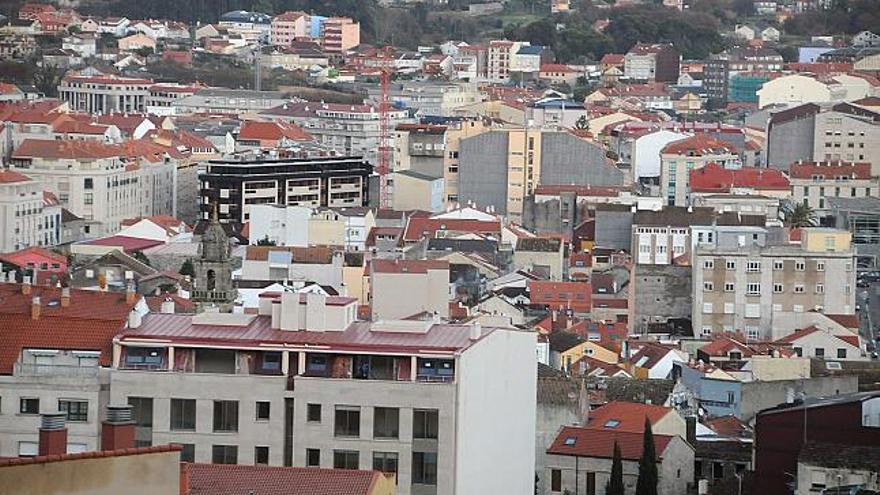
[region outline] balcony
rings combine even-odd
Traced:
[[[63,377],[86,378],[93,378],[98,376],[100,367],[94,366],[53,365],[52,365],[15,363],[14,368],[14,375],[24,377]]]

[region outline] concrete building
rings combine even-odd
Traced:
[[[493,130],[462,140],[458,172],[459,202],[471,201],[481,208],[490,207],[497,213],[507,215],[515,221],[523,215],[525,198],[533,194],[538,185],[561,185],[619,186],[623,184],[623,173],[607,161],[603,148],[591,141],[577,137],[567,131],[552,131],[525,128]]]
[[[198,462],[249,464],[266,460],[269,465],[378,469],[397,474],[399,494],[530,493],[534,475],[535,387],[534,334],[503,329],[434,324],[430,321],[355,323],[356,299],[287,293],[262,298],[258,315],[181,315],[151,314],[116,339],[110,401],[134,401],[139,437],[155,443],[176,442]],[[261,333],[262,349],[254,351],[245,336],[253,332]],[[205,332],[215,324],[232,331],[223,336]],[[502,425],[497,419],[512,409],[521,412]],[[504,435],[510,427],[524,435]],[[150,423],[141,419],[152,412]],[[198,345],[185,344],[198,338]]]
[[[392,179],[394,188],[392,198],[393,210],[400,211],[418,210],[438,213],[444,211],[446,206],[444,181],[443,177],[436,177],[411,170],[403,170],[392,173]]]
[[[212,204],[219,203],[219,215],[222,222],[247,222],[251,219],[250,205],[271,204],[308,206],[351,207],[368,205],[368,178],[373,168],[358,157],[328,157],[322,158],[261,160],[257,161],[227,160],[209,161],[204,172],[200,175],[201,187],[200,201],[202,218],[207,218]]]
[[[803,229],[801,245],[768,243],[759,232],[717,231],[713,245],[705,244],[697,247],[694,258],[692,326],[703,335],[715,333],[741,331],[750,341],[776,337],[774,320],[788,313],[800,313],[811,311],[845,315],[853,314],[855,310],[855,259],[850,232],[820,228]]]
[[[331,53],[341,53],[360,45],[360,24],[347,17],[328,17],[321,23],[319,43],[326,52]]]
[[[715,138],[703,135],[697,135],[667,144],[661,151],[661,164],[660,183],[661,197],[666,199],[668,206],[687,206],[690,201],[690,179],[691,171],[705,166],[711,163],[717,164],[725,168],[736,169],[742,166],[741,159],[733,146],[726,142]]]
[[[230,34],[239,35],[247,43],[268,42],[270,38],[272,18],[265,14],[257,12],[250,12],[242,10],[228,12],[220,16],[218,25],[227,29]]]
[[[647,82],[673,82],[678,81],[681,56],[672,44],[647,44],[637,43],[624,55],[624,76],[631,80]]]
[[[0,252],[6,253],[33,246],[53,246],[59,243],[61,227],[61,206],[54,194],[44,192],[42,184],[17,171],[7,169],[0,171]]]
[[[253,112],[257,113],[283,104],[288,100],[283,92],[275,91],[257,91],[240,89],[206,88],[172,102],[172,107],[176,113],[208,113],[237,114]]]
[[[847,90],[843,85],[835,81],[824,82],[810,75],[790,74],[767,81],[758,91],[758,108],[765,108],[772,105],[791,106],[801,105],[805,103],[835,103],[847,100]]]
[[[336,249],[324,246],[301,247],[259,246],[249,245],[242,261],[241,280],[260,281],[288,281],[296,285],[300,285],[310,282],[325,286],[333,287],[337,292],[342,293],[343,289],[343,253]]]
[[[821,161],[865,162],[871,164],[870,175],[875,177],[880,176],[880,114],[851,104],[843,103],[831,107],[830,111],[824,111],[816,115],[813,145],[813,161]]]
[[[273,17],[271,24],[271,44],[278,46],[291,46],[296,39],[310,38],[310,29],[311,23],[310,16],[303,12],[288,11]]]
[[[528,42],[513,41],[505,40],[495,40],[489,42],[487,53],[487,77],[490,82],[504,82],[509,80],[516,55],[522,46],[529,46]]]
[[[783,57],[773,49],[762,47],[734,47],[717,54],[711,55],[705,64],[703,84],[708,96],[708,103],[711,108],[722,108],[728,103],[730,92],[730,82],[733,77],[741,73],[769,73],[781,71],[784,63]]]
[[[808,103],[772,113],[768,119],[766,125],[765,163],[770,167],[782,170],[787,170],[791,164],[800,161],[813,161],[816,119],[821,109],[817,104]]]
[[[250,221],[249,240],[251,244],[256,244],[259,240],[267,239],[279,246],[305,247],[309,245],[309,236],[308,221],[312,214],[312,209],[307,207],[294,205],[261,204],[251,206],[250,210],[252,214]]]
[[[405,81],[398,83],[393,83],[389,89],[389,97],[390,101],[403,107],[413,109],[418,117],[450,117],[455,115],[457,109],[482,101],[482,97],[477,87],[472,83],[432,81]],[[380,97],[379,87],[372,87],[367,91],[370,98],[375,101],[379,101]]]
[[[449,317],[450,288],[449,265],[448,261],[430,260],[386,260],[374,259],[370,262],[369,271],[370,303],[373,321],[404,319],[426,313],[443,318]]]
[[[812,208],[818,215],[823,216],[828,214],[830,205],[826,204],[826,197],[832,197],[859,198],[871,196],[880,196],[880,187],[876,178],[872,177],[871,164],[867,162],[856,163],[834,162],[797,162],[790,165],[791,189],[791,197],[793,202],[806,204]]]
[[[91,76],[79,75],[67,75],[61,81],[58,87],[59,98],[70,105],[71,110],[79,111],[91,114],[118,113],[144,113],[150,92],[149,87],[153,84],[151,80],[125,77],[102,75]]]

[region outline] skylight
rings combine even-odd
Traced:
[[[566,437],[564,441],[564,445],[571,446],[575,445],[576,441],[576,438],[574,437]]]
[[[604,425],[605,428],[615,428],[620,425],[620,421],[615,419],[609,419]]]

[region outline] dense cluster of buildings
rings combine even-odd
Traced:
[[[633,494],[653,449],[659,494],[870,494],[880,491],[880,371],[876,326],[880,314],[880,70],[877,35],[865,32],[846,41],[814,39],[794,64],[774,49],[780,29],[763,23],[736,26],[737,45],[701,61],[684,60],[673,43],[636,43],[625,53],[610,53],[594,64],[558,64],[551,49],[522,40],[456,41],[412,51],[362,45],[358,20],[299,12],[228,12],[215,24],[186,26],[174,21],[81,16],[71,9],[29,3],[0,26],[0,58],[55,64],[67,70],[51,99],[28,87],[0,84],[0,493],[63,493],[87,471],[105,483],[81,488],[92,493],[213,493],[304,493],[455,495],[482,493],[604,494],[614,480]],[[352,93],[332,101],[279,90],[235,89],[153,79],[142,67],[158,60],[190,66],[195,58],[232,57],[267,68],[302,72],[310,84],[332,82]],[[759,15],[783,15],[791,2],[754,2]],[[37,36],[57,36],[61,48],[40,49]],[[569,1],[552,1],[557,17],[571,10]],[[572,88],[590,83],[594,89],[575,101]],[[475,4],[470,11],[504,9],[502,4]]]

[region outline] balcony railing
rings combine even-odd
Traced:
[[[16,376],[39,377],[71,377],[84,378],[97,377],[100,368],[96,366],[51,365],[40,365],[34,364],[16,363],[14,367],[14,373]]]

